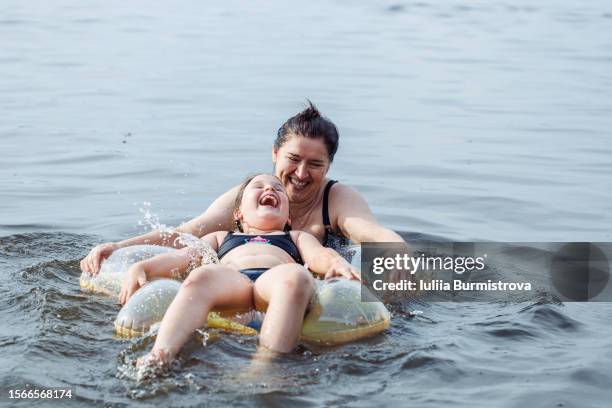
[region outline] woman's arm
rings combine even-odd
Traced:
[[[337,228],[347,237],[356,243],[367,242],[394,242],[405,243],[401,236],[391,230],[380,225],[372,213],[367,203],[361,194],[349,187],[341,184],[335,184],[330,192],[330,201],[329,203],[332,226],[335,217]]]
[[[391,230],[381,226],[377,221],[371,211],[367,203],[361,194],[349,187],[341,184],[337,184],[332,187],[332,192],[330,192],[330,215],[333,226],[333,217],[336,213],[336,223],[339,230],[347,237],[356,243],[369,242],[380,242],[399,243],[403,247],[403,252],[409,254],[413,253],[410,247],[400,235]],[[403,279],[411,278],[410,273],[404,270],[394,270],[389,275],[389,282],[398,282]]]
[[[98,273],[102,261],[107,258],[115,251],[121,248],[138,245],[146,244],[168,246],[178,248],[183,247],[178,239],[181,233],[186,233],[200,237],[215,231],[228,230],[232,230],[233,203],[239,187],[234,187],[216,199],[203,214],[183,224],[177,228],[174,233],[165,233],[158,231],[154,231],[115,243],[111,242],[98,245],[92,249],[86,257],[81,261],[80,265],[83,272],[89,273],[94,275]]]
[[[236,186],[231,189],[220,196],[211,204],[203,214],[179,226],[176,230],[181,233],[186,233],[200,237],[215,231],[227,231],[234,230],[233,217],[233,212],[234,202],[240,186]]]
[[[325,279],[337,276],[342,276],[347,278],[360,280],[360,273],[333,249],[323,247],[319,241],[312,235],[302,231],[292,231],[292,237],[297,246],[301,256],[308,268],[313,272],[320,275],[324,275]]]
[[[171,278],[184,277],[185,274],[196,265],[200,265],[203,254],[197,247],[186,247],[174,252],[159,255],[143,261],[135,263],[130,267],[125,277],[119,297],[119,304],[125,304],[134,293],[148,281],[161,278]],[[203,245],[209,245],[216,252],[219,246],[218,239],[219,234],[223,234],[223,232],[214,232],[207,235],[201,239]]]

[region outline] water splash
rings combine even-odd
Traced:
[[[161,233],[163,238],[169,240],[176,232],[174,228],[160,222],[158,215],[152,211],[152,206],[151,202],[145,201],[142,208],[139,208],[139,212],[142,214],[143,219],[138,221],[138,225],[149,229],[152,231],[157,231]]]
[[[175,278],[185,278],[189,272],[199,266],[207,264],[218,264],[219,260],[217,254],[210,245],[193,235],[177,231],[175,227],[169,226],[160,222],[159,217],[152,209],[151,202],[145,201],[139,211],[142,215],[143,219],[138,221],[138,225],[143,226],[152,231],[158,231],[161,236],[163,245],[178,247],[187,247],[191,249],[189,251],[190,265],[187,272],[181,276],[175,276]]]
[[[206,347],[210,338],[210,334],[206,331],[202,329],[197,329],[196,332],[198,334],[202,337],[202,341],[201,341],[203,346]]]

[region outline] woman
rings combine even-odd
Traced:
[[[289,197],[292,228],[310,233],[326,246],[337,247],[338,242],[349,239],[355,243],[368,242],[404,242],[398,234],[379,225],[363,197],[357,192],[349,187],[325,178],[338,147],[338,132],[335,125],[328,119],[322,116],[311,102],[308,108],[289,119],[280,127],[272,151],[275,174],[282,182]],[[181,247],[177,240],[179,233],[186,233],[201,237],[211,232],[222,230],[233,230],[233,216],[232,209],[239,187],[234,187],[215,200],[203,214],[178,227],[175,234],[170,235],[155,231],[115,243],[97,244],[81,262],[81,270],[94,275],[99,271],[101,262],[119,248],[142,244],[152,244]]]

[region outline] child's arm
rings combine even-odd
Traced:
[[[158,255],[149,259],[133,264],[129,269],[123,283],[119,298],[119,304],[125,304],[134,293],[148,281],[160,278],[172,278],[183,277],[195,265],[200,265],[202,257],[202,253],[195,248],[191,247],[187,247],[174,252]],[[217,237],[220,232],[213,232],[200,239],[205,244],[210,245],[215,252],[218,251],[218,241]]]
[[[333,249],[323,247],[315,237],[308,233],[301,231],[293,231],[292,237],[297,246],[302,258],[312,272],[320,275],[324,275],[325,279],[337,276],[342,276],[349,279],[360,280],[360,274],[358,270],[349,263]]]

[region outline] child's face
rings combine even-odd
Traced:
[[[270,175],[257,175],[245,188],[240,206],[239,215],[242,223],[257,228],[267,230],[274,230],[283,229],[289,218],[289,202],[287,194],[281,182],[277,177]]]

